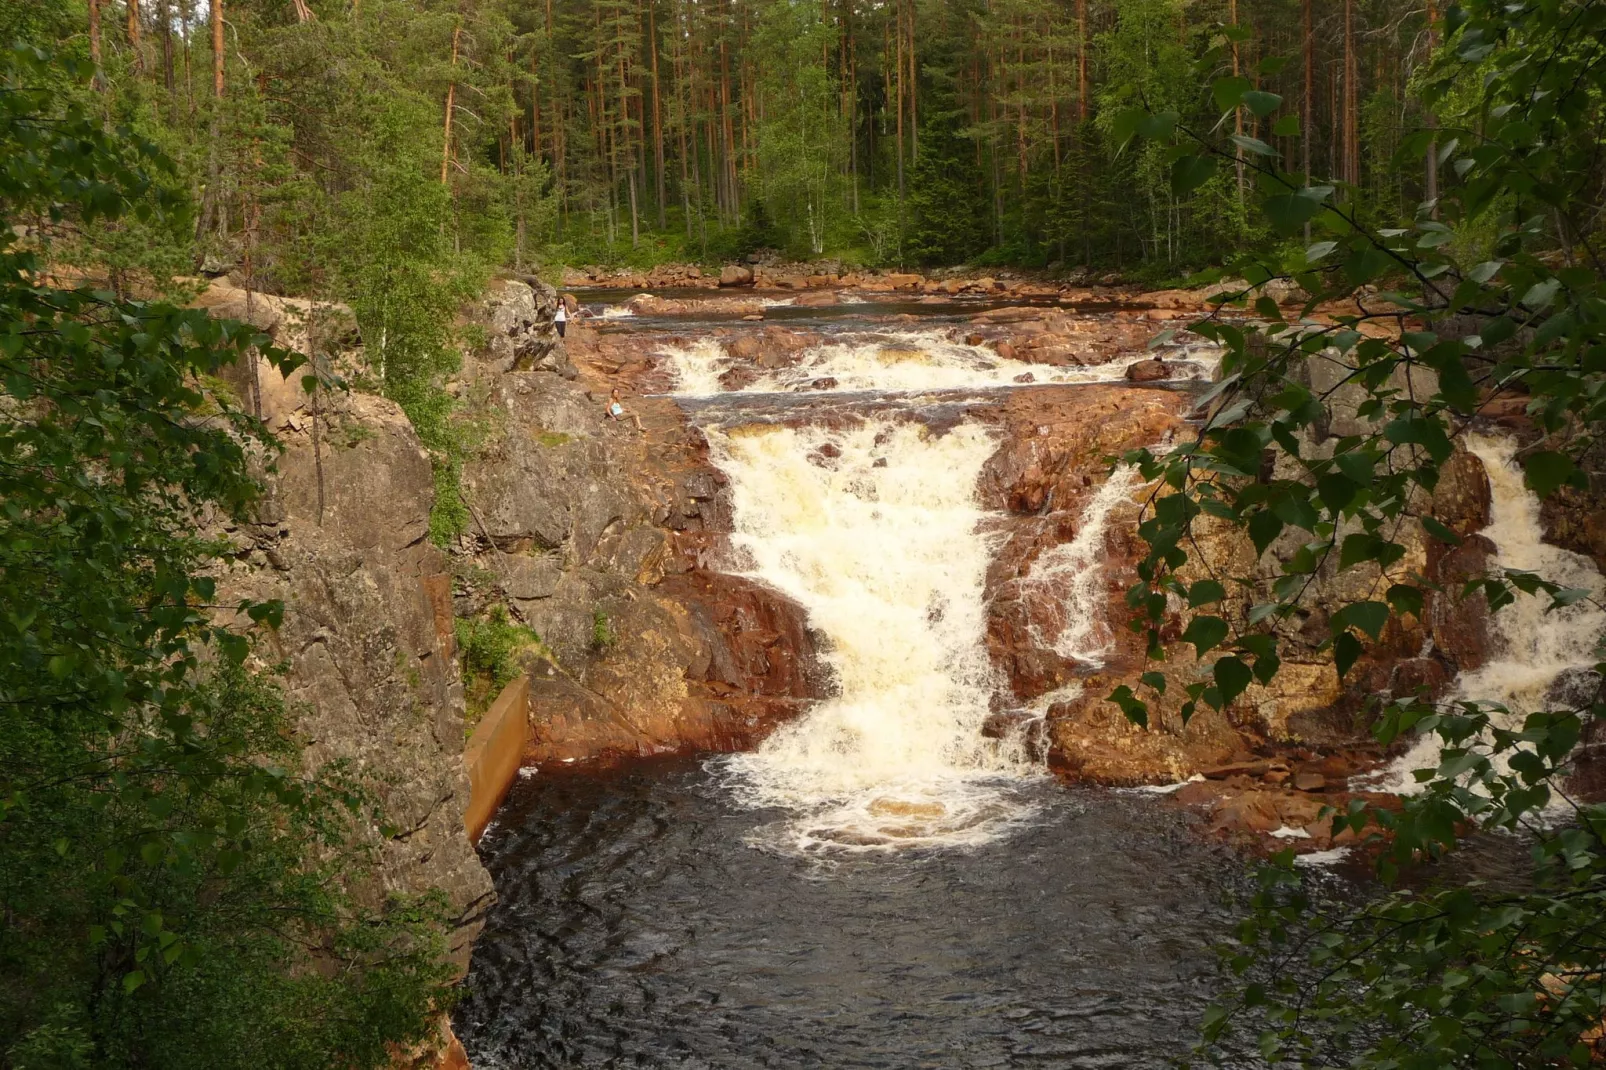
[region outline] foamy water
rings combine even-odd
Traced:
[[[987,652],[985,580],[997,543],[983,532],[977,480],[998,443],[982,424],[967,423],[939,433],[915,420],[881,416],[829,427],[757,423],[705,427],[712,459],[729,479],[733,521],[731,569],[772,586],[804,607],[834,678],[836,693],[772,735],[757,751],[716,760],[725,783],[740,803],[788,815],[754,832],[754,845],[812,857],[979,845],[1007,835],[1036,817],[1042,796],[1031,790],[1044,775],[1041,748],[1032,743],[1051,704],[1081,692],[1077,681],[1015,712],[1018,723],[999,740],[982,734],[998,695],[1008,693]],[[737,363],[711,338],[670,350],[680,396],[741,396],[791,390],[827,375],[837,380],[832,389],[891,393],[1006,385],[1028,370],[1039,383],[1118,380],[1136,356],[1097,368],[1048,368],[1008,360],[933,330],[842,336],[805,352],[801,363],[732,392],[720,380]],[[1085,506],[1075,540],[1044,554],[1031,578],[1061,610],[1050,642],[1067,655],[1096,664],[1110,641],[1100,590],[1107,527],[1135,486],[1135,475],[1122,469]]]
[[[1113,643],[1113,633],[1106,612],[1103,563],[1108,559],[1106,540],[1112,515],[1122,504],[1129,504],[1138,480],[1136,469],[1122,465],[1113,472],[1084,508],[1075,536],[1068,542],[1057,545],[1037,557],[1023,583],[1028,589],[1048,595],[1046,602],[1056,608],[1053,621],[1054,635],[1044,635],[1033,625],[1033,639],[1041,646],[1050,647],[1061,656],[1095,668],[1101,666]]]
[[[769,845],[806,852],[858,851],[985,842],[1032,816],[1032,809],[1012,797],[1011,786],[1036,772],[980,734],[996,682],[985,644],[984,582],[993,547],[976,529],[983,516],[975,491],[980,470],[997,445],[984,429],[969,424],[938,435],[917,423],[873,418],[843,430],[752,425],[708,433],[714,459],[730,478],[737,552],[749,562],[748,573],[788,594],[807,610],[811,626],[823,634],[838,693],[773,735],[757,752],[730,757],[725,765],[739,800],[754,807],[782,807],[796,816],[758,834]]]
[[[1209,378],[1219,355],[1209,346],[1175,347],[1163,353],[1140,351],[1097,365],[1058,367],[1006,359],[991,349],[955,341],[942,331],[929,329],[842,335],[803,351],[799,360],[787,367],[762,371],[756,379],[732,391],[721,384],[721,376],[752,363],[732,357],[716,339],[703,339],[689,345],[664,347],[660,352],[673,363],[682,396],[710,396],[723,393],[842,392],[872,391],[895,393],[1016,386],[1026,377],[1041,385],[1122,381],[1131,364],[1158,356],[1175,366],[1175,379]]]
[[[1446,701],[1489,701],[1504,705],[1509,712],[1492,714],[1496,727],[1519,730],[1527,714],[1546,708],[1546,694],[1565,671],[1592,667],[1597,660],[1596,647],[1606,630],[1606,612],[1588,600],[1549,613],[1550,596],[1517,594],[1514,602],[1500,609],[1491,619],[1494,647],[1491,658],[1479,669],[1461,674]],[[1597,602],[1606,594],[1606,583],[1591,559],[1544,542],[1538,498],[1524,486],[1522,472],[1514,460],[1515,444],[1511,439],[1469,435],[1466,447],[1483,462],[1491,487],[1491,523],[1479,533],[1493,541],[1498,554],[1491,567],[1530,571],[1562,586],[1588,590]],[[1440,761],[1439,737],[1427,734],[1388,769],[1384,789],[1407,795],[1422,790],[1412,771],[1437,768]]]

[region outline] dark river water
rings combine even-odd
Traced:
[[[454,1014],[455,1026],[477,1069],[582,1067],[781,1068],[1162,1067],[1188,1052],[1205,1005],[1225,983],[1212,947],[1225,937],[1250,884],[1246,861],[1201,839],[1185,817],[1161,797],[1041,785],[1042,809],[1035,823],[989,846],[827,863],[755,849],[747,836],[778,815],[737,808],[710,769],[693,760],[639,762],[610,772],[538,774],[519,782],[480,846],[501,898],[475,948],[467,995]]]

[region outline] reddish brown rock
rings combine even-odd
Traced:
[[[1470,671],[1481,667],[1487,659],[1491,643],[1489,612],[1481,591],[1462,598],[1462,585],[1468,580],[1485,575],[1496,553],[1495,545],[1484,536],[1470,535],[1458,547],[1448,548],[1436,542],[1429,545],[1427,579],[1441,586],[1442,590],[1427,592],[1424,612],[1437,652],[1447,660],[1455,671]]]
[[[1127,368],[1125,376],[1128,380],[1136,382],[1147,382],[1167,379],[1173,374],[1172,369],[1164,362],[1157,359],[1149,359],[1134,363]]]

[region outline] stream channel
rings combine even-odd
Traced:
[[[920,414],[971,393],[1012,390],[1023,365],[933,333],[942,316],[886,328],[862,317],[909,309],[858,305],[790,316],[830,337],[799,366],[731,390],[720,387],[724,356],[715,342],[665,348],[684,411],[709,435],[711,454],[732,483],[734,569],[774,586],[802,604],[825,637],[838,691],[748,755],[639,761],[602,770],[526,771],[480,846],[500,896],[475,947],[467,995],[453,1017],[476,1069],[587,1067],[783,1068],[1162,1067],[1189,1051],[1205,1004],[1226,985],[1215,956],[1251,886],[1249,861],[1200,837],[1190,817],[1154,793],[1064,787],[1017,740],[987,738],[982,728],[998,686],[984,643],[983,580],[992,554],[974,484],[996,441],[978,424],[925,427]],[[1097,665],[1097,623],[1077,619],[1103,552],[1098,532],[1063,559],[1067,624],[1058,645]],[[804,382],[842,399],[829,420],[765,420]],[[1050,383],[1117,382],[1137,352],[1105,368],[1033,368]],[[1173,349],[1179,381],[1208,379],[1211,355]],[[606,329],[644,329],[616,313]]]

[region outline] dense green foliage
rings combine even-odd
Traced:
[[[1231,291],[1225,304],[1248,316],[1216,315],[1192,328],[1223,343],[1227,356],[1199,439],[1162,458],[1142,451],[1129,458],[1161,483],[1141,529],[1150,549],[1130,601],[1157,657],[1169,598],[1192,607],[1182,639],[1214,659],[1187,699],[1222,707],[1279,671],[1278,648],[1315,579],[1353,570],[1374,593],[1331,614],[1329,644],[1342,677],[1397,616],[1422,614],[1425,598],[1480,594],[1494,608],[1515,598],[1544,597],[1552,610],[1592,595],[1534,574],[1503,569],[1446,593],[1404,567],[1403,526],[1420,524],[1425,537],[1453,544],[1457,536],[1427,513],[1428,498],[1460,438],[1492,403],[1520,397],[1534,428],[1518,454],[1528,486],[1540,496],[1588,486],[1606,424],[1606,265],[1601,261],[1603,177],[1599,164],[1606,113],[1606,4],[1593,0],[1517,4],[1469,0],[1445,12],[1445,52],[1421,86],[1443,125],[1404,139],[1407,161],[1433,150],[1446,169],[1443,192],[1398,227],[1370,227],[1345,182],[1317,182],[1284,166],[1275,147],[1246,136],[1221,137],[1240,107],[1287,131],[1284,100],[1228,78],[1213,83],[1220,122],[1201,125],[1177,110],[1129,110],[1111,123],[1118,137],[1141,135],[1180,193],[1208,182],[1243,158],[1254,177],[1256,205],[1275,232],[1293,240],[1278,256],[1247,256],[1231,268],[1253,284],[1292,280],[1317,302],[1342,300],[1352,312],[1327,323],[1285,315],[1274,302]],[[1489,702],[1402,695],[1374,710],[1376,735],[1386,743],[1411,730],[1437,736],[1442,760],[1399,814],[1355,808],[1333,820],[1360,833],[1372,820],[1388,833],[1379,871],[1390,882],[1415,862],[1449,853],[1470,829],[1522,832],[1531,837],[1535,870],[1530,888],[1398,890],[1360,909],[1324,909],[1316,914],[1288,860],[1269,872],[1232,964],[1249,978],[1238,1002],[1213,1011],[1206,1032],[1214,1046],[1250,1039],[1270,1058],[1306,1064],[1402,1068],[1584,1066],[1599,1060],[1606,980],[1606,806],[1569,799],[1561,787],[1585,729],[1606,713],[1598,688],[1560,708],[1509,712]],[[1204,516],[1241,526],[1260,552],[1278,541],[1282,575],[1240,618],[1230,605],[1258,592],[1252,580],[1214,573],[1189,535]],[[1343,388],[1361,391],[1358,415],[1370,429],[1336,437],[1321,431]],[[1340,365],[1335,387],[1316,391],[1304,367],[1316,359]],[[1145,720],[1149,704],[1127,687],[1112,696],[1134,720]],[[1403,333],[1361,329],[1411,316]],[[1150,673],[1144,687],[1163,691],[1167,679]]]
[[[358,910],[342,889],[361,886],[366,861],[350,847],[352,827],[375,820],[358,789],[333,770],[306,776],[292,721],[271,678],[250,668],[250,624],[277,624],[277,604],[219,605],[211,569],[224,544],[207,533],[213,519],[246,520],[258,490],[250,465],[273,451],[256,421],[198,385],[263,338],[250,329],[170,305],[52,281],[44,266],[96,234],[184,234],[192,224],[183,195],[168,189],[172,168],[154,146],[126,127],[109,128],[59,90],[85,72],[23,49],[0,56],[0,589],[0,639],[7,652],[0,664],[0,1065],[22,1067],[302,1067],[383,1065],[389,1044],[419,1038],[445,993],[437,910],[429,900]],[[288,375],[298,362],[287,353],[261,349]]]
[[[470,723],[478,718],[507,684],[512,682],[523,670],[519,656],[531,650],[543,650],[542,640],[534,631],[511,620],[504,605],[495,604],[481,617],[456,619],[455,636],[460,652],[460,660],[466,680],[465,686]]]
[[[1199,61],[1296,102],[1310,137],[1278,133],[1250,108],[1232,117],[1240,131],[1351,177],[1366,212],[1382,219],[1421,196],[1427,171],[1392,166],[1402,136],[1428,119],[1410,89],[1433,47],[1425,13],[1376,0],[1313,2],[1308,26],[1301,0],[834,0],[737,0],[713,6],[685,0],[224,0],[224,93],[213,94],[209,0],[140,0],[130,25],[127,0],[98,0],[106,107],[170,149],[204,212],[186,257],[236,269],[267,291],[315,291],[361,306],[370,338],[384,314],[431,346],[444,320],[422,296],[404,290],[383,310],[374,272],[406,276],[422,265],[451,292],[484,271],[542,263],[715,262],[767,245],[798,258],[826,255],[874,265],[978,262],[1175,274],[1217,262],[1225,249],[1266,238],[1233,174],[1178,195],[1156,151],[1120,152],[1111,122],[1138,102],[1203,123],[1215,121],[1195,69]],[[0,0],[0,31],[88,53],[89,0],[62,0],[43,13],[31,0]],[[127,246],[130,258],[176,251]]]

